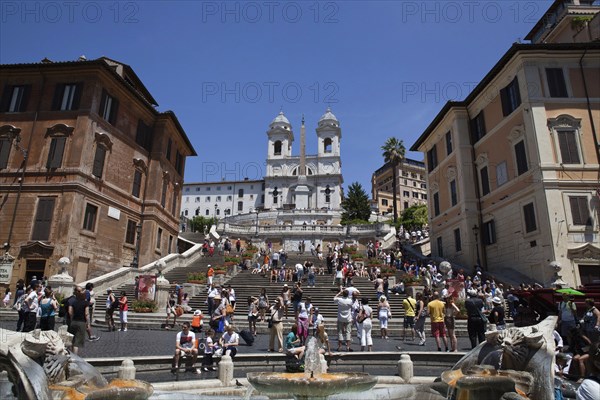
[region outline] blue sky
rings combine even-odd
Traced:
[[[0,63],[38,62],[45,57],[57,61],[74,60],[83,54],[89,59],[106,56],[131,65],[160,105],[158,110],[175,112],[199,156],[187,160],[185,182],[195,182],[262,177],[267,148],[266,131],[270,122],[282,108],[291,122],[297,138],[292,153],[299,154],[300,115],[305,114],[307,130],[307,154],[316,153],[315,125],[329,104],[340,121],[342,130],[342,170],[346,186],[358,180],[369,194],[371,173],[383,164],[380,147],[388,137],[397,136],[409,148],[432,120],[446,101],[463,99],[511,45],[525,36],[550,5],[551,1],[508,0],[504,1],[226,1],[78,1],[24,2],[3,0],[0,4]],[[423,160],[422,154],[406,152],[408,157]]]

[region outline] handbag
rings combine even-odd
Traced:
[[[358,323],[361,323],[368,318],[367,317],[365,310],[362,307],[361,310],[358,315],[356,319]]]

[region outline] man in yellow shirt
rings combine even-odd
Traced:
[[[433,295],[433,300],[429,302],[427,306],[428,310],[431,320],[431,333],[435,338],[438,349],[438,351],[441,351],[440,335],[442,337],[445,347],[447,353],[449,351],[448,346],[445,329],[444,322],[444,313],[445,303],[439,300],[439,294],[436,290]]]
[[[409,295],[403,302],[403,306],[405,313],[403,325],[403,335],[402,340],[404,341],[406,337],[406,331],[407,327],[410,327],[411,331],[412,338],[413,342],[415,337],[414,324],[414,320],[416,309],[416,300]]]

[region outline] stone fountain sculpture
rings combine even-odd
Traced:
[[[12,385],[11,391],[17,399],[40,400],[69,398],[100,399],[117,399],[121,398],[136,399],[147,399],[152,393],[152,386],[142,381],[133,381],[114,380],[109,384],[103,376],[92,366],[83,359],[68,350],[72,343],[72,335],[66,331],[66,326],[62,326],[58,332],[37,330],[27,333],[22,333],[0,328],[0,371],[7,371],[9,382],[4,384]],[[2,393],[8,392],[2,389]]]
[[[321,360],[322,356],[319,352],[316,338],[310,338],[306,346],[305,359],[305,373],[251,373],[247,374],[248,381],[260,392],[268,394],[291,394],[296,400],[319,399],[325,399],[330,395],[338,393],[361,392],[371,389],[377,383],[377,378],[365,373],[326,373],[326,364]]]
[[[511,328],[501,331],[486,331],[486,340],[467,354],[453,367],[452,371],[446,371],[442,376],[442,380],[453,388],[469,387],[471,390],[495,385],[513,386],[508,392],[514,392],[528,396],[533,399],[549,399],[554,398],[553,390],[554,386],[554,365],[555,346],[552,333],[557,320],[557,316],[551,316],[536,325],[518,328]]]

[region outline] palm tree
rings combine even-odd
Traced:
[[[394,137],[389,137],[381,148],[383,151],[384,162],[392,165],[393,179],[392,187],[393,189],[393,204],[394,224],[397,224],[398,217],[397,202],[397,179],[398,165],[402,163],[405,157],[405,148],[402,140],[400,140]]]

